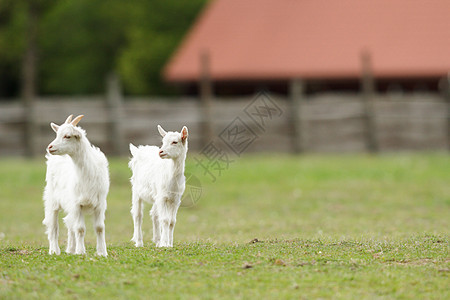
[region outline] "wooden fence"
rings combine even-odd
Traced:
[[[36,156],[44,155],[46,147],[55,137],[49,122],[62,123],[69,114],[85,114],[84,118],[79,125],[86,129],[90,141],[101,148],[108,155],[128,155],[128,143],[141,144],[160,144],[160,139],[156,127],[159,123],[167,130],[180,130],[184,124],[189,128],[189,151],[199,152],[205,145],[203,131],[206,118],[211,122],[212,140],[223,140],[225,130],[229,130],[238,121],[255,136],[245,147],[246,152],[349,152],[358,152],[372,150],[368,145],[367,135],[371,134],[377,150],[382,151],[413,150],[447,150],[449,146],[449,104],[437,94],[377,95],[372,99],[373,128],[367,126],[367,110],[360,94],[325,94],[305,97],[299,102],[295,102],[289,97],[262,93],[251,97],[233,98],[214,98],[210,104],[211,117],[207,118],[198,98],[122,98],[113,92],[106,96],[92,97],[48,97],[35,99],[33,113],[33,121],[36,128],[33,142]],[[24,108],[19,101],[4,102],[0,103],[0,155],[10,155],[21,156],[27,153],[24,133],[26,124]],[[264,114],[253,114],[259,111]],[[264,108],[264,103],[270,105]]]

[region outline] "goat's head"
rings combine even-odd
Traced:
[[[85,134],[84,130],[76,126],[83,117],[83,115],[79,115],[72,121],[73,115],[70,115],[62,125],[57,125],[54,123],[50,124],[52,128],[56,133],[56,138],[51,142],[47,148],[47,152],[53,155],[62,155],[66,154],[70,155],[76,152],[79,146],[81,139]]]
[[[158,130],[161,136],[163,137],[162,142],[162,146],[160,147],[159,156],[164,159],[168,158],[175,159],[181,156],[186,154],[188,146],[188,130],[186,126],[182,128],[181,132],[170,132],[172,131],[167,132],[158,124]]]

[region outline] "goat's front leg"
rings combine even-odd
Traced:
[[[46,232],[48,236],[49,244],[49,255],[54,254],[59,255],[60,253],[60,249],[58,243],[59,230],[58,215],[58,210],[55,210],[49,209],[45,211],[45,217],[43,223],[46,227]]]
[[[75,254],[84,254],[87,252],[85,251],[84,238],[86,229],[85,226],[84,217],[81,206],[74,208],[74,210],[69,213],[64,219],[65,222],[68,228],[70,228],[74,231],[75,235],[75,240],[76,244],[75,249]]]
[[[174,207],[172,211],[172,215],[171,218],[172,222],[169,225],[169,246],[172,247],[173,247],[173,239],[174,229],[176,222],[176,217],[179,206],[181,202],[179,202],[179,204]]]
[[[105,210],[103,209],[98,209],[94,210],[94,229],[97,235],[97,255],[106,257],[107,255],[106,243],[105,238],[105,226],[104,222],[105,218]]]
[[[133,191],[132,200],[132,204],[131,213],[133,218],[134,228],[134,232],[133,237],[131,240],[134,242],[136,247],[142,247],[143,245],[142,223],[143,217],[143,203],[142,199],[140,199],[136,192]]]
[[[173,229],[175,225],[176,219],[176,215],[177,207],[168,199],[164,199],[159,202],[157,207],[158,211],[159,223],[161,230],[161,235],[160,242],[158,247],[172,247],[171,242],[171,235],[173,238]]]

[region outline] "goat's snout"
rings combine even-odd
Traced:
[[[166,155],[163,150],[160,150],[159,153],[159,155],[162,159],[165,155],[166,157]]]
[[[54,153],[56,150],[52,144],[51,144],[47,147],[49,148],[47,148],[49,153]]]

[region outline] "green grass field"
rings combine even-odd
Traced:
[[[43,160],[0,159],[0,299],[48,298],[53,299],[119,298],[138,299],[209,299],[290,298],[299,299],[325,298],[344,299],[450,299],[450,267],[449,244],[450,220],[450,156],[444,152],[427,154],[345,155],[302,156],[274,155],[248,155],[236,160],[214,182],[197,167],[192,157],[187,164],[187,171],[198,177],[202,186],[202,196],[195,206],[179,208],[173,249],[156,249],[151,243],[151,222],[147,205],[144,220],[144,247],[137,250],[129,240],[132,236],[131,195],[129,181],[130,173],[125,159],[111,159],[110,164],[111,182],[106,223],[106,233],[109,256],[105,258],[95,256],[95,240],[91,219],[87,218],[87,256],[65,255],[49,256],[47,239],[44,233],[42,193],[44,185],[45,165]],[[60,221],[60,247],[64,251],[66,240],[66,229]]]

